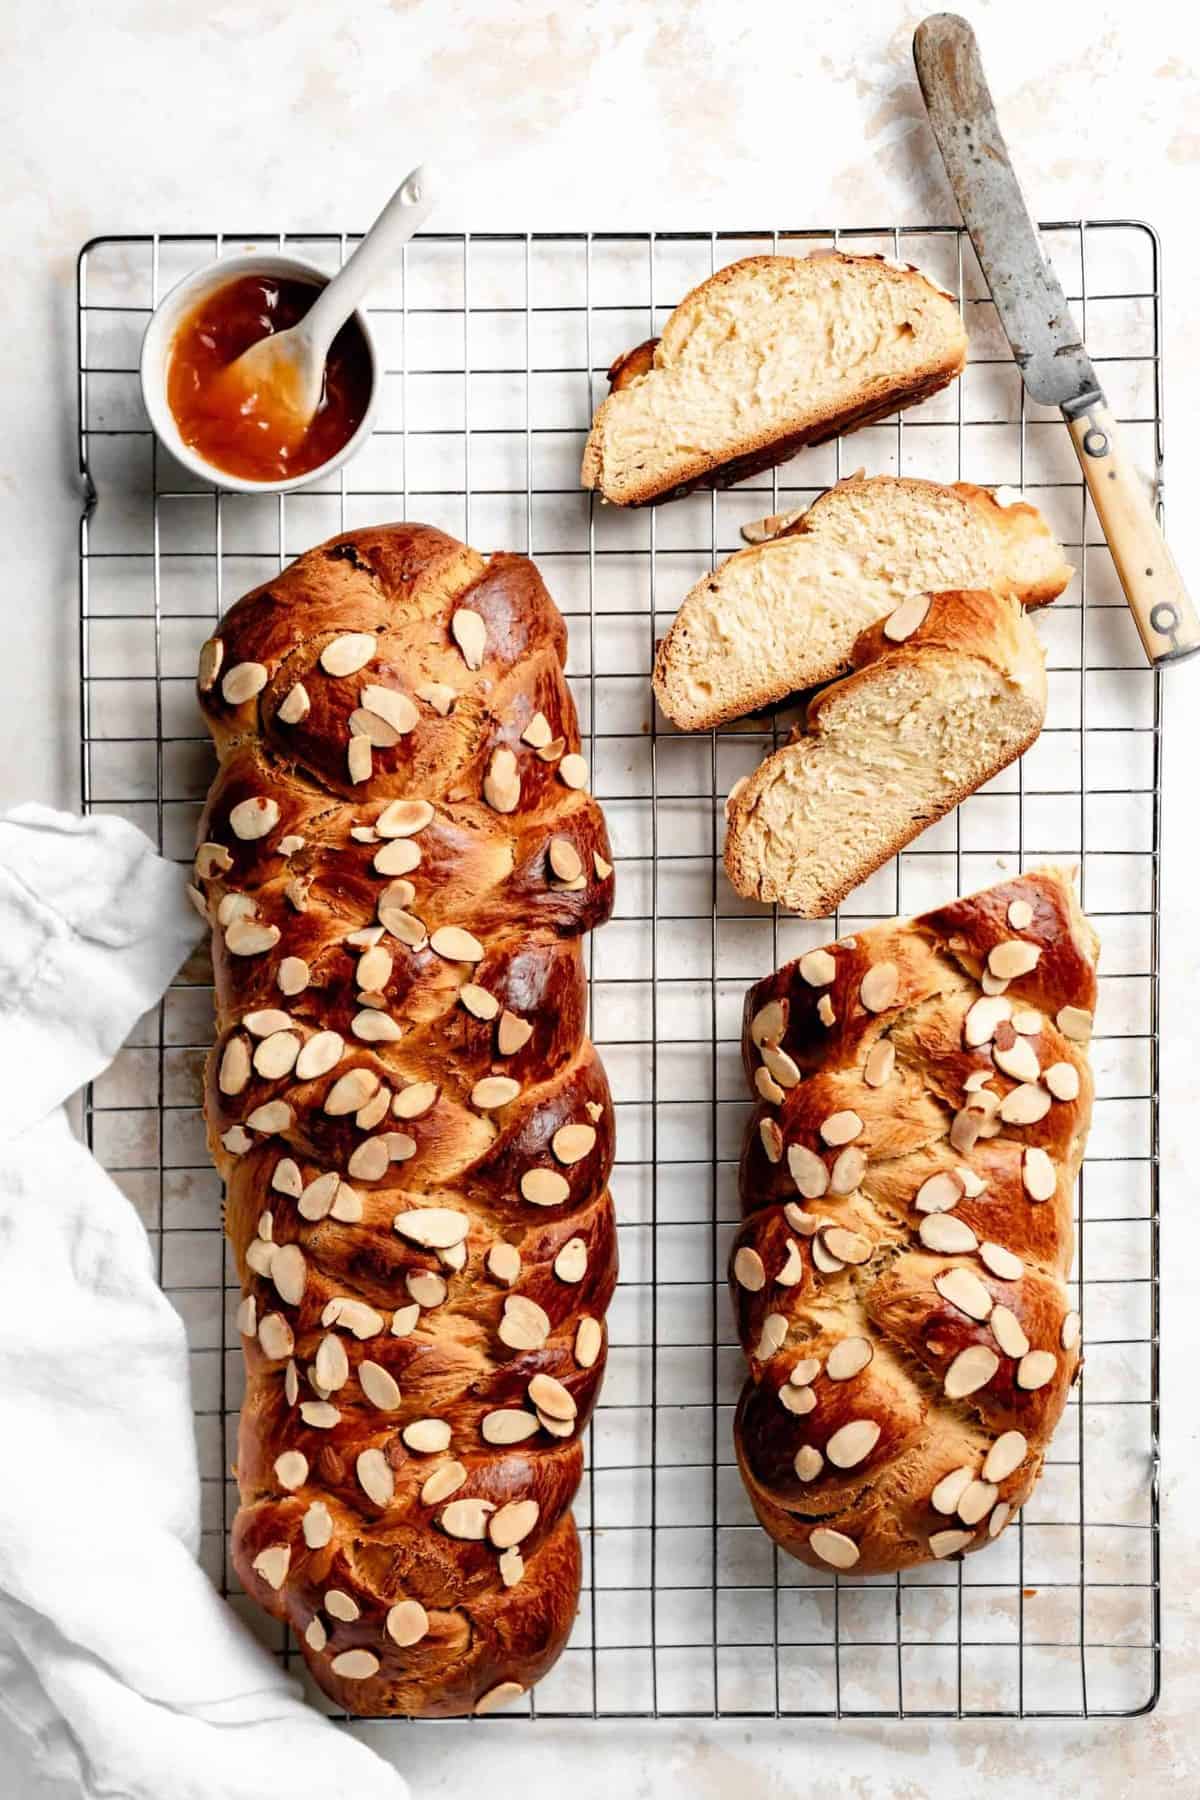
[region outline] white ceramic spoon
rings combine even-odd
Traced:
[[[298,443],[320,406],[327,358],[334,338],[373,284],[427,219],[435,201],[428,166],[421,164],[407,176],[338,274],[329,281],[300,323],[252,344],[220,376],[221,385],[229,390],[231,404],[242,409],[270,411]]]

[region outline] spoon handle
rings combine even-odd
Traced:
[[[408,174],[340,271],[322,291],[303,322],[310,345],[323,362],[336,333],[359,305],[370,286],[374,285],[428,218],[436,198],[428,165],[422,164]]]

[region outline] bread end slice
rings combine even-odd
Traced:
[[[966,360],[967,336],[954,299],[912,266],[881,257],[818,250],[807,257],[757,256],[729,265],[692,290],[674,310],[659,338],[617,359],[610,373],[613,389],[597,410],[583,456],[580,483],[616,505],[637,506],[687,493],[697,486],[726,486],[787,459],[802,448],[862,426],[938,392],[961,372]]]
[[[855,647],[856,672],[824,690],[811,705],[804,735],[771,756],[729,797],[725,865],[732,886],[743,896],[777,904],[808,918],[825,918],[874,870],[1028,748],[1041,732],[1046,702],[1044,656],[1031,625],[1015,602],[987,591],[951,591],[904,602],[892,616],[863,633]]]

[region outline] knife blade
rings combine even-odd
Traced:
[[[929,119],[966,226],[1028,393],[1038,403],[1061,408],[1146,652],[1152,664],[1178,660],[1200,651],[1200,623],[1160,532],[1134,465],[1121,453],[1115,421],[1016,178],[989,91],[975,35],[967,21],[950,13],[924,19],[914,35],[914,60]]]

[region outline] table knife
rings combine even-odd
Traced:
[[[1147,657],[1155,667],[1200,652],[1200,622],[1164,540],[1135,467],[1122,452],[1117,426],[1016,180],[985,77],[975,35],[967,21],[951,13],[927,17],[914,33],[914,60],[930,121],[965,223],[1028,393],[1038,403],[1061,408]]]

